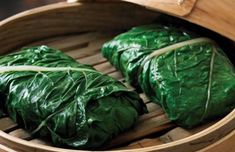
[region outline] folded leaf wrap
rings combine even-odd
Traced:
[[[139,115],[143,114],[146,108],[137,93],[130,91],[121,83],[106,75],[94,70],[91,66],[80,64],[60,51],[44,46],[38,47],[26,48],[16,53],[0,57],[0,90],[1,104],[1,108],[15,121],[37,136],[50,137],[55,145],[70,147],[81,149],[92,149],[101,146],[110,139],[122,132],[132,127],[136,121]]]
[[[177,29],[172,26],[156,25],[148,25],[133,28],[129,31],[118,36],[103,46],[102,53],[115,67],[119,69],[130,83],[138,88],[141,88],[148,96],[151,100],[161,105],[167,114],[170,120],[174,121],[184,127],[192,127],[207,121],[226,114],[232,110],[235,106],[235,72],[233,66],[220,47],[211,40],[204,38],[200,38],[195,34],[186,31],[181,29]]]

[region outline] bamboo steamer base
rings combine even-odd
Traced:
[[[81,63],[92,65],[95,69],[123,82],[131,91],[136,89],[126,83],[120,72],[115,69],[101,54],[100,49],[104,43],[111,39],[123,30],[135,25],[149,23],[153,21],[158,14],[143,10],[131,4],[115,4],[116,9],[111,9],[112,4],[106,5],[92,4],[93,6],[80,6],[80,4],[61,4],[53,5],[34,10],[25,14],[21,14],[0,24],[0,43],[3,48],[0,53],[5,54],[17,50],[24,46],[31,46],[46,45],[61,50]],[[101,148],[102,150],[117,151],[123,150],[137,152],[148,151],[169,152],[185,152],[196,151],[214,143],[234,130],[235,126],[235,110],[222,119],[204,125],[190,130],[186,130],[175,125],[169,121],[160,107],[149,100],[144,93],[139,93],[148,109],[149,113],[140,117],[136,125],[133,129],[122,134],[112,140]],[[8,117],[0,118],[0,142],[3,146],[0,150],[7,151],[8,147],[17,151],[38,152],[48,151],[53,152],[64,152],[62,151],[74,152],[80,150],[75,150],[59,148],[54,147],[50,141],[33,137],[26,131],[16,124]],[[87,11],[83,10],[82,13],[96,12],[96,16],[92,14],[86,18],[75,15],[80,11],[79,7],[86,7]],[[58,17],[58,14],[63,14],[62,20],[55,22],[38,22],[38,17],[48,20],[52,18]],[[120,12],[122,9],[127,10],[131,8],[136,10],[137,15],[133,14],[131,18]],[[81,19],[79,23],[67,23],[66,19],[71,18],[72,13],[75,18]],[[105,27],[108,20],[112,22],[112,26],[119,24],[114,28]],[[63,26],[63,31],[52,28],[57,24]],[[143,14],[140,18],[148,20],[135,22],[139,14]],[[112,19],[104,19],[103,16],[110,17],[110,13],[114,13]],[[127,21],[122,23],[117,20],[120,16]],[[104,13],[100,16],[98,8],[103,8]],[[90,20],[93,25],[86,27]],[[235,139],[231,136],[225,139]],[[78,28],[71,28],[72,26],[78,26]],[[48,27],[48,32],[43,28]],[[17,32],[11,32],[12,28]],[[94,18],[97,22],[92,22]],[[16,30],[20,26],[21,28]],[[44,31],[46,33],[40,33]]]
[[[140,95],[146,105],[148,109],[149,113],[144,115],[140,117],[136,127],[134,129],[122,134],[111,142],[110,145],[114,145],[124,144],[126,145],[118,148],[116,147],[112,150],[118,150],[142,148],[153,146],[160,145],[181,139],[192,135],[199,132],[214,123],[214,122],[199,127],[192,130],[186,130],[182,128],[178,127],[171,123],[169,121],[160,107],[148,100],[144,93],[140,93]],[[112,33],[96,32],[85,32],[79,34],[73,35],[69,35],[51,38],[36,42],[26,45],[27,47],[32,46],[45,45],[62,50],[68,55],[72,57],[81,63],[86,64],[92,65],[95,69],[116,79],[123,82],[131,90],[135,89],[129,85],[125,81],[120,72],[115,69],[106,59],[102,57],[100,50],[101,46],[107,41],[111,39],[119,32]],[[6,133],[14,138],[18,138],[28,142],[28,144],[32,145],[36,145],[53,146],[50,142],[42,139],[36,138],[32,136],[26,131],[16,124],[8,117],[0,118],[0,128],[3,132],[0,134]],[[14,150],[27,151],[31,151],[28,147],[18,143],[13,146]],[[57,149],[46,147],[52,151],[57,151]],[[211,143],[217,139],[210,140],[208,141]],[[194,146],[198,144],[200,145],[204,143],[198,142]],[[161,133],[155,135],[154,133],[159,133],[157,132],[161,131]],[[105,148],[110,146],[106,145]],[[149,137],[146,135],[152,135]],[[64,151],[61,148],[60,151]],[[4,143],[7,145],[9,143]]]

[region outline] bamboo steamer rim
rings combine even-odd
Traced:
[[[21,12],[17,14],[5,19],[1,21],[0,22],[0,28],[6,26],[4,25],[13,24],[20,18],[26,18],[34,14],[38,14],[39,13],[41,14],[46,13],[51,10],[63,8],[70,7],[78,7],[82,5],[81,3],[71,3],[59,2],[59,3],[47,5],[40,7],[35,8]]]
[[[164,144],[160,145],[143,148],[134,149],[128,150],[122,150],[120,151],[129,152],[134,152],[151,151],[163,151],[167,148],[173,148],[176,146],[186,146],[183,144],[188,143],[188,144],[199,141],[205,137],[211,134],[215,134],[220,130],[224,131],[224,136],[233,130],[234,130],[235,126],[235,109],[222,119],[213,125],[207,128],[202,131],[188,137],[179,140]],[[14,24],[19,18],[24,18],[31,17],[31,15],[36,14],[41,14],[46,13],[49,11],[62,8],[74,7],[78,7],[82,5],[83,4],[77,3],[69,3],[60,2],[62,3],[53,4],[46,6],[33,9],[32,10],[23,12],[13,16],[0,22],[0,29],[10,24]],[[18,143],[25,146],[40,149],[38,150],[55,151],[61,152],[66,151],[71,152],[86,151],[84,150],[76,150],[60,148],[48,146],[30,142],[10,135],[2,131],[0,131],[0,137],[8,141],[10,141],[14,143]],[[110,150],[110,152],[114,152],[119,150]]]
[[[130,150],[122,150],[120,151],[129,152],[135,152],[139,151],[140,152],[145,151],[149,151],[164,150],[165,148],[172,147],[183,144],[187,142],[193,141],[197,139],[199,139],[207,135],[208,134],[215,132],[220,129],[223,129],[225,126],[225,124],[229,126],[231,124],[235,123],[235,110],[234,110],[231,112],[225,117],[221,120],[219,121],[215,124],[200,132],[190,136],[173,142],[160,145],[143,148],[134,149]],[[31,143],[22,139],[9,135],[6,133],[2,131],[0,131],[0,136],[8,140],[20,143],[21,144],[30,147],[37,148],[43,150],[47,150],[61,152],[66,151],[70,152],[87,151],[85,150],[75,150],[69,149],[59,148],[43,145],[42,145],[35,143]],[[112,150],[108,152],[117,152],[117,150]]]

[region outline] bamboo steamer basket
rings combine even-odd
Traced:
[[[82,2],[70,3],[63,2],[33,9],[19,14],[0,22],[0,53],[4,54],[12,52],[24,46],[47,45],[61,50],[82,63],[93,65],[94,68],[119,80],[124,82],[130,89],[134,89],[126,83],[121,74],[104,59],[100,53],[100,49],[103,43],[111,39],[121,31],[137,25],[150,24],[163,12],[205,27],[222,35],[233,41],[235,40],[235,9],[235,0],[226,0],[222,1],[214,0],[187,0],[183,1],[171,0],[152,0],[147,1],[143,0],[124,0],[132,3],[123,2],[116,0],[107,0],[91,1],[87,0]],[[142,151],[173,152],[208,151],[233,151],[232,147],[235,146],[235,109],[230,114],[221,119],[190,130],[186,130],[176,126],[167,119],[160,107],[152,103],[142,92],[140,95],[143,99],[150,113],[144,115],[139,119],[138,124],[134,129],[122,134],[103,147],[104,149],[109,147],[108,151],[118,151],[135,152]],[[0,118],[0,151],[12,151],[41,152],[45,151],[54,152],[78,152],[79,150],[66,149],[53,147],[49,141],[33,137],[27,132],[21,128],[8,117]]]

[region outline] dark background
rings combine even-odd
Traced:
[[[67,1],[65,0],[0,0],[0,21],[15,14],[23,11],[26,10],[40,6],[63,1]]]

